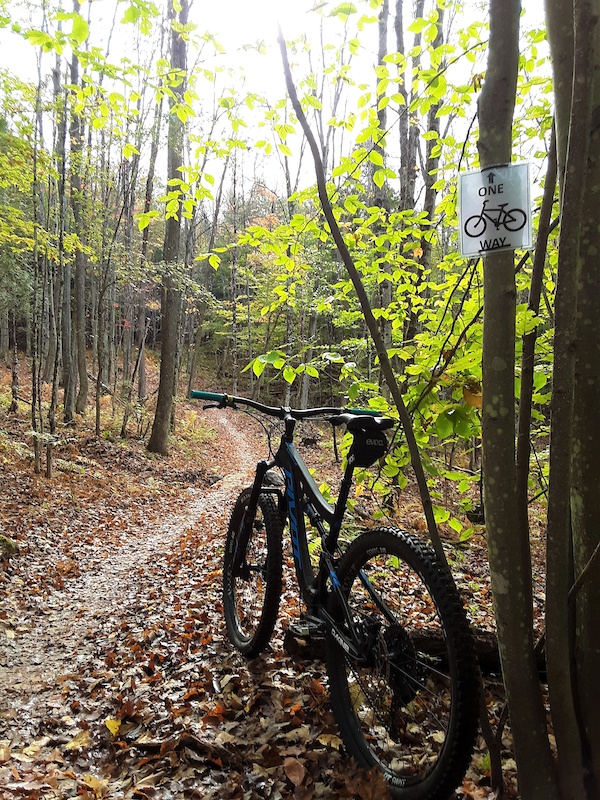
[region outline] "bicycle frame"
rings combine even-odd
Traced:
[[[364,662],[368,658],[369,646],[376,639],[372,631],[363,630],[352,617],[337,572],[338,557],[336,553],[339,535],[352,482],[354,463],[350,458],[343,474],[337,501],[333,507],[327,502],[317,486],[293,441],[296,422],[303,418],[342,414],[340,408],[322,408],[292,413],[290,408],[270,407],[247,398],[237,398],[215,393],[192,390],[191,397],[215,402],[217,407],[235,407],[238,402],[284,421],[284,431],[277,451],[272,461],[262,460],[258,462],[235,551],[232,557],[234,572],[243,572],[246,552],[261,493],[276,494],[282,520],[289,519],[293,558],[301,594],[307,606],[309,619],[326,628],[346,652],[355,660]],[[305,521],[306,516],[321,536],[322,549],[319,567],[315,576],[311,565]],[[285,476],[285,490],[265,483],[266,472],[276,466],[281,468]],[[361,573],[360,580],[378,607],[393,620],[383,601],[372,588],[366,576]],[[345,628],[340,627],[327,609],[329,597],[333,593],[336,599],[334,615],[342,618]],[[375,411],[364,409],[348,409],[348,413],[372,417],[380,415]]]
[[[347,464],[340,486],[338,498],[334,506],[330,505],[322,495],[293,441],[293,436],[296,420],[289,414],[284,417],[285,430],[274,458],[270,461],[262,460],[258,462],[245,519],[253,521],[260,494],[264,492],[277,494],[282,518],[289,520],[293,559],[301,594],[307,605],[309,618],[323,622],[347,653],[357,660],[365,659],[364,641],[351,615],[337,575],[335,552],[352,481],[354,469],[353,464]],[[313,576],[305,520],[307,516],[321,538],[322,550],[319,568]],[[344,621],[352,637],[347,636],[326,609],[328,593],[335,592]],[[284,492],[281,488],[264,485],[265,474],[275,466],[281,468],[285,476]],[[245,552],[250,531],[243,530],[240,540],[240,565]]]
[[[294,443],[293,436],[296,420],[289,414],[284,417],[285,430],[273,461],[258,461],[247,512],[247,519],[253,519],[261,492],[276,493],[279,497],[279,505],[282,516],[289,519],[293,558],[301,593],[309,608],[324,602],[326,578],[330,578],[334,586],[337,579],[334,566],[334,555],[351,486],[354,468],[350,463],[345,469],[336,503],[333,507],[325,500]],[[327,569],[322,563],[317,575],[313,577],[308,548],[308,540],[305,521],[306,517],[320,534]],[[285,489],[264,485],[265,474],[274,467],[279,467],[285,475]]]

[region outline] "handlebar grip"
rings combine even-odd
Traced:
[[[226,394],[209,392],[198,390],[191,389],[190,394],[190,399],[197,399],[222,403],[226,401],[227,396]]]

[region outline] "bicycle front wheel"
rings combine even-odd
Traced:
[[[327,662],[332,708],[347,749],[362,767],[379,769],[387,780],[392,797],[401,800],[446,800],[463,778],[470,760],[478,725],[479,680],[475,652],[466,616],[453,580],[430,549],[413,536],[394,528],[384,528],[359,536],[346,551],[339,568],[339,577],[349,608],[350,617],[363,642],[361,659],[352,659],[330,632],[327,638]],[[339,620],[340,630],[348,636],[348,622],[332,594],[330,613]]]
[[[269,642],[277,619],[282,585],[282,527],[276,502],[272,494],[260,494],[254,519],[244,535],[243,523],[251,493],[251,489],[245,489],[239,496],[231,516],[227,534],[223,571],[223,596],[224,612],[228,636],[236,648],[246,656],[253,657],[259,654]]]
[[[468,218],[465,223],[464,228],[465,232],[469,237],[474,238],[481,236],[485,232],[487,225],[486,219],[481,215],[476,215]]]

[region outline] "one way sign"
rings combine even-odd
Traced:
[[[497,250],[531,249],[532,245],[530,182],[530,163],[521,163],[487,168],[478,172],[462,173],[459,178],[459,208],[460,248],[463,256],[471,257]]]

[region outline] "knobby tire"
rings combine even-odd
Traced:
[[[242,653],[250,658],[257,656],[269,643],[277,618],[282,586],[282,527],[277,505],[273,495],[265,493],[260,495],[249,538],[243,558],[235,558],[242,530],[242,526],[251,491],[247,488],[238,497],[228,526],[223,571],[223,593],[224,613],[228,635],[233,645]],[[236,568],[236,560],[242,562]]]
[[[357,537],[348,548],[341,561],[338,575],[354,621],[365,638],[366,661],[357,664],[330,633],[327,638],[327,662],[332,708],[347,750],[363,768],[381,770],[395,800],[446,800],[459,785],[469,765],[478,725],[479,680],[475,651],[466,616],[452,577],[437,561],[433,551],[416,538],[395,528],[381,528]],[[330,613],[339,620],[341,631],[347,630],[335,593],[330,599]]]

